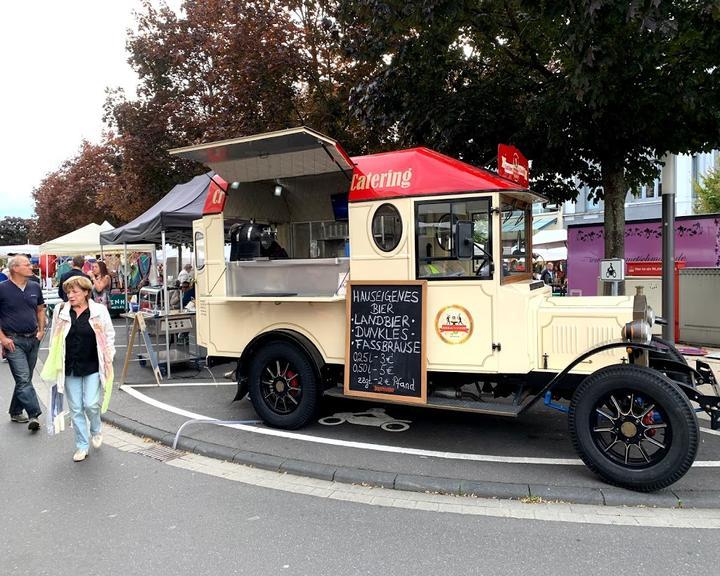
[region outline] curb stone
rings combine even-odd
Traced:
[[[337,467],[333,480],[337,482],[343,483],[364,485],[383,488],[394,488],[397,474],[372,470],[343,467]]]
[[[439,493],[474,496],[485,498],[518,499],[534,496],[550,501],[557,500],[570,503],[615,506],[674,508],[720,508],[720,491],[667,490],[655,493],[642,493],[611,487],[595,488],[477,481],[393,473],[347,467],[339,467],[235,449],[221,445],[185,437],[181,437],[178,442],[179,449],[205,456],[276,472],[284,472],[348,484],[360,484],[406,491]],[[174,433],[144,424],[109,410],[101,416],[104,421],[132,434],[147,437],[171,448],[175,437]]]

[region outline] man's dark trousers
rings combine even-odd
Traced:
[[[20,415],[24,408],[29,418],[37,418],[41,413],[40,407],[37,396],[32,384],[32,378],[37,360],[40,343],[35,336],[11,335],[5,334],[13,340],[15,347],[14,353],[6,349],[4,353],[15,381],[15,386],[9,410],[11,416]]]

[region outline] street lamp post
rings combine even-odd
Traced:
[[[666,322],[662,329],[663,338],[671,342],[675,342],[675,311],[674,307],[675,295],[674,272],[675,267],[674,252],[675,237],[674,233],[675,213],[676,175],[675,165],[676,159],[674,155],[668,154],[665,159],[665,163],[662,170],[662,315]]]

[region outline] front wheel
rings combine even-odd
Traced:
[[[574,447],[586,465],[607,482],[635,490],[646,492],[658,490],[674,483],[686,473],[694,461],[697,452],[699,431],[694,412],[686,396],[665,376],[653,370],[632,365],[614,365],[599,370],[585,379],[575,391],[569,410],[569,427]]]
[[[286,429],[297,429],[309,423],[317,412],[319,401],[316,375],[312,365],[306,354],[291,342],[277,341],[265,345],[257,352],[251,362],[248,379],[250,398],[256,411],[265,423],[271,426]]]

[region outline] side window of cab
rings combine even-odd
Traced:
[[[467,200],[417,202],[416,207],[416,278],[421,279],[441,279],[445,280],[462,279],[489,279],[493,277],[494,265],[492,258],[492,229],[490,215],[491,202],[489,198]]]
[[[197,231],[199,232],[195,232],[194,239],[194,247],[195,269],[199,271],[204,268],[205,264],[205,242],[204,233]]]

